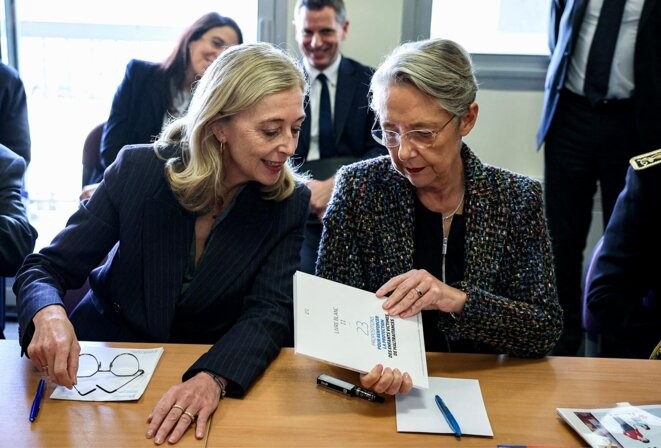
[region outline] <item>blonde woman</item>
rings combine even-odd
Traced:
[[[157,444],[177,442],[190,425],[196,423],[195,437],[204,438],[207,422],[223,395],[242,396],[283,345],[291,329],[292,277],[298,263],[310,193],[289,168],[288,159],[294,152],[304,115],[303,100],[308,88],[303,72],[294,60],[267,44],[233,46],[209,67],[197,88],[186,116],[169,126],[156,144],[125,147],[95,193],[71,218],[67,226],[48,247],[28,258],[16,278],[21,346],[38,368],[45,370],[53,382],[71,388],[76,384],[79,351],[78,340],[204,343],[215,345],[183,373],[183,381],[164,394],[148,418],[147,436]],[[68,317],[62,303],[64,291],[81,285],[89,274],[91,290]],[[89,273],[110,252],[102,267]]]

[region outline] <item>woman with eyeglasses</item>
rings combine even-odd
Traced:
[[[204,438],[210,417],[224,395],[242,397],[290,338],[292,324],[293,276],[298,264],[311,191],[296,176],[288,161],[294,153],[304,116],[304,100],[308,87],[303,69],[294,59],[267,43],[233,46],[212,63],[199,82],[186,115],[169,125],[155,144],[126,146],[108,170],[94,195],[80,207],[48,247],[28,256],[15,278],[20,345],[35,366],[46,373],[53,382],[71,389],[79,376],[93,375],[96,370],[79,369],[80,340],[96,341],[211,344],[208,351],[190,366],[182,366],[182,382],[171,387],[160,399],[147,419],[146,436],[157,444],[176,443],[189,427],[194,427],[196,438]],[[68,315],[61,300],[66,290],[78,288],[89,277],[90,291]],[[138,365],[127,373],[139,375]]]
[[[463,140],[475,125],[479,108],[475,101],[477,86],[469,56],[458,44],[448,40],[437,39],[405,44],[393,51],[375,73],[371,83],[371,105],[381,123],[372,134],[389,149],[390,156],[352,164],[339,171],[334,192],[323,222],[324,226],[316,275],[376,293],[388,315],[406,318],[422,312],[426,351],[505,353],[522,357],[542,357],[553,347],[560,334],[562,312],[557,299],[550,243],[544,216],[540,183],[524,176],[483,164]],[[409,392],[412,386],[409,374],[378,365],[361,377],[362,386],[390,394]]]

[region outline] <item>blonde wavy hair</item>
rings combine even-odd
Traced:
[[[222,208],[226,191],[223,182],[225,175],[221,153],[221,145],[211,130],[211,124],[220,119],[225,119],[254,106],[266,96],[298,87],[306,95],[308,90],[306,75],[298,62],[286,53],[267,43],[257,43],[231,46],[209,66],[196,87],[186,115],[167,126],[155,144],[156,151],[159,155],[164,146],[180,146],[182,156],[169,159],[166,164],[165,174],[171,189],[182,206],[191,212],[205,212],[217,206]],[[295,188],[296,174],[288,162],[276,184],[262,187],[263,197],[268,200],[280,201],[290,196]]]

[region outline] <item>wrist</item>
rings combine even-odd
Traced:
[[[44,307],[37,311],[32,319],[35,326],[45,321],[53,319],[62,319],[60,318],[68,319],[66,311],[64,307],[58,304],[52,304]]]
[[[226,391],[227,381],[223,378],[210,371],[205,370],[203,372],[210,376],[218,386],[219,388],[219,399],[223,399],[226,395]]]

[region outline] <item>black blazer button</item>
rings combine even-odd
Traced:
[[[115,313],[119,314],[121,310],[121,306],[117,302],[113,302],[112,306]]]

